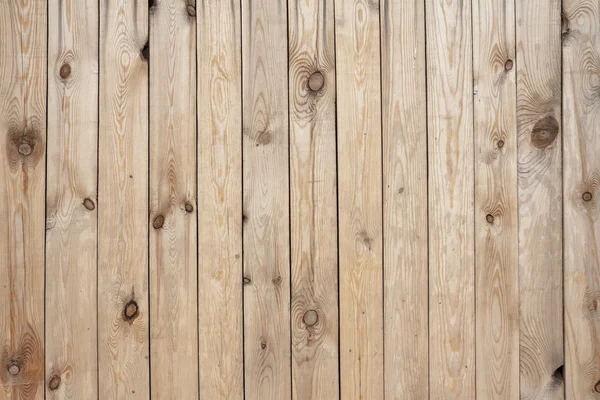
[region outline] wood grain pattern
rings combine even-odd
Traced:
[[[288,166],[289,158],[287,75],[288,50],[287,45],[287,2],[282,0],[242,0],[243,112],[243,213],[245,221],[243,232],[244,248],[244,284],[245,382],[246,399],[285,399],[291,397],[290,300],[289,214],[289,185]]]
[[[513,0],[473,0],[474,125],[475,145],[475,215],[476,283],[476,379],[477,397],[487,399],[506,399],[519,397],[519,307],[517,177],[516,90],[515,57],[515,13]]]
[[[380,47],[379,2],[363,0],[335,0],[338,145],[338,169],[339,262],[340,340],[341,399],[383,399],[383,316],[382,183]]]
[[[155,0],[149,10],[150,34],[150,211],[150,333],[152,397],[160,399],[192,399],[198,397],[198,327],[196,323],[198,317],[197,278],[196,152],[196,23],[193,6],[182,0]],[[162,217],[160,228],[157,223]]]
[[[0,1],[0,221],[0,331],[0,399],[44,399],[44,263],[46,123],[46,37],[47,29],[46,0],[31,1]]]
[[[148,2],[140,0],[101,0],[100,5],[100,78],[99,105],[99,187],[98,216],[99,222],[98,305],[99,397],[109,399],[149,399],[148,284],[148,67],[145,48],[148,38]]]
[[[339,399],[338,352],[338,308],[337,301],[338,279],[337,248],[337,225],[335,85],[334,24],[333,2],[324,0],[313,1],[296,0],[289,2],[289,54],[290,150],[290,177],[292,284],[292,397],[296,399]]]
[[[199,306],[200,398],[213,399],[243,399],[243,391],[242,258],[242,142],[241,39],[240,2],[225,2],[217,0],[202,0],[197,5],[198,107],[198,226],[199,238],[198,256],[199,262],[198,283]]]
[[[97,352],[97,189],[98,91],[98,28],[99,10],[97,1],[50,0],[48,6],[49,15],[48,66],[48,147],[46,205],[47,222],[46,239],[46,373],[46,399],[90,399],[98,396]]]
[[[425,29],[424,2],[383,0],[381,4],[382,92],[384,218],[383,217],[385,308],[385,399],[428,399],[428,332],[427,175],[426,84],[425,61]]]
[[[563,375],[562,244],[561,148],[560,126],[561,90],[561,46],[560,33],[561,15],[560,0],[534,1],[518,0],[516,4],[517,36],[517,97],[519,228],[520,335],[520,385],[521,399],[563,399],[564,384]]]
[[[429,304],[430,398],[462,399],[475,399],[474,249],[474,179],[472,67],[471,1],[426,0],[427,30],[427,73],[429,195]]]
[[[565,0],[563,4],[563,97],[564,161],[563,168],[564,192],[564,263],[565,351],[565,390],[567,399],[597,399],[600,395],[600,324],[599,313],[600,291],[600,200],[600,138],[598,125],[600,121],[600,106],[598,99],[600,56],[600,5],[597,1],[583,0]]]

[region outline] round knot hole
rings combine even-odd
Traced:
[[[505,142],[503,140],[499,140],[497,143],[497,147],[500,149],[501,149],[505,146]]]
[[[489,214],[487,214],[486,217],[486,221],[491,224],[494,223],[494,222],[495,219],[493,215]]]
[[[20,143],[18,147],[18,152],[23,156],[29,156],[32,152],[33,149],[32,148],[31,144],[25,141],[24,141]]]
[[[164,217],[165,216],[159,215],[155,217],[153,221],[153,228],[156,229],[160,229],[163,227],[164,223]]]
[[[591,192],[587,191],[582,194],[582,197],[583,201],[587,202],[591,201],[593,197]]]
[[[11,375],[15,376],[19,374],[20,370],[20,366],[14,363],[8,366],[8,371]]]
[[[93,201],[89,198],[85,198],[83,202],[84,207],[88,210],[91,211],[95,209],[95,205]]]
[[[49,381],[48,387],[51,391],[55,391],[56,390],[60,387],[61,381],[61,377],[57,375],[53,375]]]
[[[311,91],[316,92],[320,90],[321,90],[324,85],[325,79],[323,75],[320,71],[315,71],[317,72],[312,73],[309,78],[308,81],[308,86]]]
[[[62,65],[59,71],[59,76],[60,74],[61,79],[65,80],[69,78],[71,74],[72,70],[70,64],[66,63]]]
[[[194,208],[192,204],[188,202],[187,202],[184,207],[185,207],[185,211],[189,213],[193,212],[194,210]]]
[[[303,317],[303,322],[308,326],[314,326],[318,321],[318,313],[314,310],[307,310]]]
[[[125,305],[124,310],[124,314],[125,320],[130,321],[136,318],[139,312],[138,306],[136,302],[132,300]]]
[[[505,71],[509,71],[513,69],[514,63],[512,59],[509,59],[505,62],[504,67]]]

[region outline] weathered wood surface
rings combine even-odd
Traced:
[[[46,282],[46,397],[56,399],[82,399],[98,397],[97,352],[97,196],[98,84],[98,26],[99,10],[97,1],[50,0],[48,4],[48,128],[46,200],[46,274],[48,278]]]
[[[47,50],[47,3],[43,0],[31,1],[0,1],[0,222],[0,315],[0,399],[44,399],[44,278],[46,140]]]
[[[99,127],[98,214],[98,355],[99,397],[106,399],[147,399],[150,394],[149,348],[148,259],[149,254],[148,240],[149,209],[148,194],[149,171],[148,156],[148,56],[148,1],[101,0],[100,5]]]
[[[429,249],[429,322],[430,398],[475,399],[475,353],[474,210],[473,96],[471,6],[470,1],[455,1],[427,0],[425,4],[427,35],[428,187]]]
[[[564,394],[562,263],[562,228],[561,111],[561,2],[557,0],[543,1],[518,0],[516,4],[517,79],[518,182],[519,246],[520,355],[520,395],[522,399],[561,399]]]
[[[0,400],[25,399],[424,399],[592,399],[600,396],[600,346],[597,339],[600,286],[598,116],[600,6],[596,0],[149,0],[0,0]]]
[[[198,180],[198,260],[199,378],[200,398],[213,399],[242,399],[244,395],[243,378],[242,273],[242,119],[241,64],[241,11],[239,2],[225,2],[217,0],[202,0],[197,3],[197,28]]]
[[[306,399],[339,399],[338,355],[337,250],[336,150],[335,79],[334,28],[333,2],[325,0],[310,2],[295,0],[288,3],[289,11],[289,55],[290,158],[291,274],[292,296],[291,314],[292,356],[292,397]]]
[[[289,205],[289,168],[288,71],[287,15],[287,0],[242,0],[243,127],[243,234],[244,326],[245,396],[249,399],[285,399],[291,397],[290,292]]]
[[[385,354],[385,397],[391,399],[428,398],[428,332],[427,175],[426,81],[425,58],[425,27],[424,2],[382,0],[381,5],[382,100],[384,216],[383,220],[384,256],[384,303],[385,349],[395,349]]]
[[[599,318],[600,286],[600,187],[600,131],[598,126],[600,114],[598,99],[598,62],[600,58],[600,3],[587,0],[568,0],[563,2],[562,32],[563,46],[563,99],[562,103],[563,119],[563,144],[564,247],[565,377],[565,398],[574,400],[593,399],[600,397],[600,322]]]
[[[150,52],[150,161],[149,179],[150,191],[150,286],[151,390],[151,397],[161,399],[184,399],[195,398],[198,394],[198,327],[196,323],[198,316],[197,265],[196,160],[196,31],[195,8],[184,1],[176,0],[153,1],[149,10],[150,28],[149,48]],[[165,366],[183,366],[179,368],[165,368]]]
[[[519,399],[519,307],[517,177],[516,89],[515,58],[516,54],[514,0],[473,0],[473,53],[475,180],[475,238],[476,260],[475,268],[476,300],[476,379],[477,397],[485,399]]]

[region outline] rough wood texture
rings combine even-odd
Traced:
[[[382,190],[380,46],[379,1],[355,0],[335,0],[337,87],[338,153],[339,274],[340,328],[340,374],[342,399],[383,398],[383,317]]]
[[[517,118],[518,140],[519,244],[520,322],[520,385],[521,399],[563,399],[564,384],[563,377],[562,249],[561,146],[560,128],[561,88],[561,0],[539,1],[517,0],[516,5],[517,35]]]
[[[54,399],[90,399],[98,396],[97,354],[97,181],[98,97],[98,1],[49,0],[48,79],[48,147],[46,203],[47,224],[46,229],[46,359],[46,397]]]
[[[424,1],[382,0],[381,5],[383,157],[384,229],[385,349],[391,349],[385,356],[385,399],[428,398],[428,308],[427,199],[427,145],[426,112],[425,29]]]
[[[600,396],[600,321],[599,317],[600,301],[600,183],[600,130],[598,126],[600,114],[598,99],[598,64],[600,60],[600,5],[597,1],[585,0],[565,0],[563,4],[563,101],[564,157],[563,171],[564,187],[564,253],[565,363],[566,398],[575,400],[596,399]]]
[[[100,0],[100,60],[99,131],[99,186],[98,217],[99,221],[98,306],[99,397],[106,399],[145,399],[149,398],[148,287],[148,64],[147,58],[148,3],[140,0]]]
[[[0,398],[8,400],[15,399],[43,399],[44,393],[44,263],[46,123],[46,37],[47,26],[46,1],[12,1],[0,1],[0,222],[0,310]]]
[[[242,258],[242,166],[241,149],[242,139],[241,46],[240,3],[215,0],[201,0],[197,5],[198,107],[198,251],[199,269],[198,273],[200,380],[200,398],[211,399],[243,399]]]
[[[466,400],[475,398],[474,249],[474,176],[473,125],[471,7],[471,1],[426,0],[427,30],[427,72],[429,194],[429,300],[430,398],[435,399],[441,398]]]
[[[325,0],[312,1],[294,0],[289,3],[289,45],[290,51],[289,82],[290,120],[290,174],[292,285],[292,397],[296,399],[339,399],[338,354],[338,306],[337,301],[338,279],[337,250],[336,153],[334,21],[333,2]]]
[[[194,323],[198,319],[197,276],[196,152],[196,22],[192,6],[181,0],[155,0],[149,11],[150,25],[150,183],[150,308],[150,333],[152,397],[160,399],[192,399],[198,397],[198,325]],[[182,366],[178,368],[165,368],[165,366]],[[157,223],[161,217],[162,221],[160,228]]]
[[[244,287],[245,377],[246,399],[285,399],[291,397],[290,344],[290,266],[289,247],[288,104],[287,87],[288,83],[287,2],[283,0],[242,0],[243,109],[243,151],[244,279],[246,283]]]
[[[473,0],[474,129],[475,141],[475,212],[476,286],[476,379],[477,397],[484,399],[515,399],[519,397],[519,316],[517,173],[517,165],[515,36],[514,0]]]

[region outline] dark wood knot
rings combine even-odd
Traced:
[[[591,201],[593,197],[591,192],[587,191],[582,194],[582,197],[583,201],[587,202]]]
[[[83,204],[86,209],[91,211],[95,209],[95,205],[93,201],[89,198],[85,198],[87,199],[84,199]]]
[[[315,71],[317,72],[312,73],[309,78],[308,81],[308,86],[311,91],[316,92],[320,90],[321,90],[324,85],[325,80],[324,75],[319,71]]]
[[[559,128],[558,122],[554,116],[547,116],[537,121],[532,130],[531,135],[531,142],[536,148],[543,149],[549,146],[556,138],[558,134]]]
[[[263,348],[263,350],[266,349],[267,345],[268,344],[264,341],[263,340],[260,344],[262,350]]]
[[[597,393],[600,393],[600,381],[599,381],[595,384],[594,389]]]
[[[72,72],[70,64],[66,63],[62,65],[59,71],[59,76],[60,74],[61,79],[65,80],[69,78]]]
[[[141,51],[142,57],[147,61],[149,60],[150,54],[149,46],[149,42],[146,42],[143,47]]]
[[[57,390],[60,386],[61,382],[61,377],[58,375],[53,375],[50,379],[48,384],[48,388],[52,391],[53,391]]]
[[[243,277],[243,283],[245,284],[249,284],[251,283],[251,279],[247,277]]]
[[[32,146],[29,142],[25,141],[23,141],[19,144],[18,148],[18,152],[23,156],[29,156],[32,152],[33,151]]]
[[[303,322],[308,326],[314,326],[318,321],[318,315],[317,311],[313,310],[307,310],[303,317]]]
[[[277,285],[281,284],[282,280],[281,276],[277,276],[272,279],[272,283],[275,285]]]
[[[194,211],[194,207],[193,206],[190,202],[186,202],[184,208],[185,206],[185,211],[188,213],[190,213]]]
[[[194,17],[196,16],[196,8],[194,4],[188,4],[186,8],[189,16]]]
[[[131,321],[135,319],[138,315],[139,313],[139,309],[137,304],[134,300],[130,300],[125,306],[123,312],[124,319],[127,321]]]
[[[514,63],[512,59],[507,59],[504,65],[504,67],[505,71],[509,71],[513,69]]]
[[[494,223],[494,222],[495,219],[493,215],[489,214],[487,214],[486,217],[486,221],[491,224]]]
[[[164,217],[163,215],[159,215],[155,217],[153,221],[153,228],[156,229],[160,229],[163,227],[165,218]]]
[[[505,142],[502,140],[498,140],[497,145],[498,148],[501,149],[505,146]]]
[[[18,375],[20,372],[20,366],[16,363],[11,363],[7,368],[9,373],[14,376]]]

